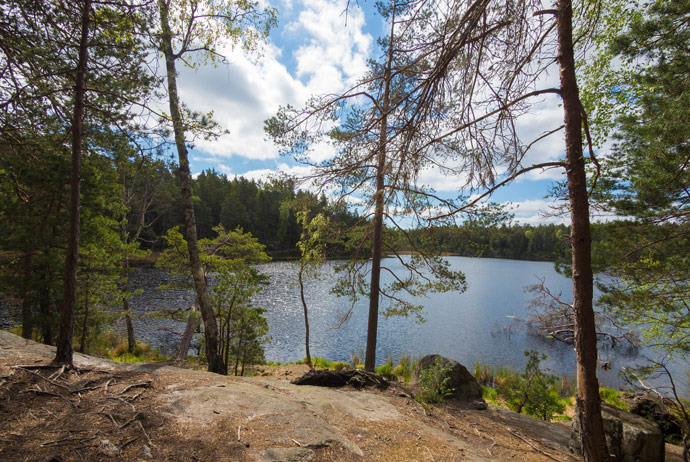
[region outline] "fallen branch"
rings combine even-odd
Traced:
[[[131,423],[135,421],[137,421],[143,416],[141,413],[137,413],[131,418],[127,421],[121,425],[120,424],[119,429],[122,429],[129,425]]]
[[[55,380],[60,377],[65,370],[65,366],[64,364],[61,368],[49,377],[49,380]]]
[[[108,392],[108,388],[109,384],[115,380],[116,379],[112,378],[107,381],[104,387],[104,393],[106,393]]]
[[[350,385],[356,388],[364,388],[369,386],[373,386],[380,389],[387,389],[389,385],[388,381],[379,375],[362,370],[354,369],[355,370],[332,371],[330,370],[310,371],[290,383],[298,385],[310,385],[330,387],[340,387]]]
[[[88,387],[87,387],[72,391],[71,394],[80,393],[86,391],[91,391],[100,388],[100,386],[96,385],[98,386]]]
[[[90,437],[80,438],[64,438],[59,440],[51,441],[44,443],[41,444],[42,448],[43,447],[51,445],[57,445],[65,443],[69,443],[76,442],[81,443],[93,440],[97,437],[97,434]]]
[[[241,426],[238,426],[237,433],[237,441],[240,442],[240,438]]]
[[[129,402],[122,398],[118,397],[107,397],[107,399],[113,400],[117,400],[129,405],[132,409],[135,413],[136,412],[136,408]]]
[[[435,460],[429,448],[425,446],[423,447],[428,451],[431,458],[432,462],[435,462]]]
[[[290,440],[297,445],[299,447],[301,447],[301,445],[297,440],[293,439]]]
[[[142,435],[137,435],[124,443],[119,447],[120,451],[126,447],[127,446],[139,439],[141,436]]]
[[[118,425],[114,418],[111,414],[103,412],[100,412],[101,415],[106,416],[112,421],[113,425],[118,426]]]

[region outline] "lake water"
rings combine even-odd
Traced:
[[[524,369],[526,359],[523,353],[528,350],[536,350],[549,356],[541,365],[556,374],[575,374],[576,363],[573,347],[529,333],[525,325],[515,320],[525,318],[532,295],[524,287],[544,281],[553,293],[562,293],[563,300],[572,301],[572,282],[556,272],[552,263],[511,260],[448,257],[452,269],[464,271],[467,279],[467,290],[463,293],[451,292],[431,295],[414,301],[425,306],[424,315],[428,321],[420,324],[413,318],[380,318],[377,347],[377,366],[391,356],[396,360],[402,355],[419,356],[436,353],[455,359],[470,369],[478,361],[495,366],[505,366],[519,370]],[[323,267],[322,280],[309,280],[306,285],[306,297],[309,305],[311,354],[332,360],[349,361],[353,352],[362,356],[366,345],[368,300],[362,300],[355,305],[351,318],[339,328],[335,328],[340,317],[350,306],[349,300],[332,295],[329,290],[337,276],[331,262]],[[304,322],[294,262],[275,262],[262,266],[262,271],[271,277],[271,284],[255,297],[255,304],[265,308],[272,339],[265,347],[266,359],[283,362],[299,360],[304,357]],[[154,287],[168,280],[162,271],[150,268],[138,268],[132,276],[142,293],[133,297],[132,303],[139,313],[164,308],[186,308],[195,298],[190,291],[160,291]],[[174,352],[178,338],[172,331],[182,332],[183,323],[140,316],[134,321],[138,336],[169,353]],[[601,361],[609,361],[612,367],[609,371],[600,370],[600,380],[604,386],[621,386],[618,370],[642,361],[642,356],[623,349],[604,349],[600,354]],[[395,260],[387,259],[385,264],[395,267]]]
[[[572,346],[529,334],[524,324],[515,320],[525,318],[532,294],[524,290],[526,286],[537,284],[542,278],[553,293],[562,293],[563,300],[572,301],[572,282],[554,270],[553,263],[510,260],[449,257],[452,269],[464,271],[468,288],[464,293],[448,292],[417,299],[416,303],[424,305],[425,323],[418,323],[415,318],[385,318],[380,315],[377,348],[377,366],[391,357],[397,360],[401,355],[419,356],[437,353],[454,359],[470,368],[477,361],[496,366],[505,365],[514,369],[523,369],[526,363],[525,350],[537,350],[549,356],[541,365],[558,374],[574,374],[576,363]],[[310,314],[310,341],[311,355],[348,362],[353,351],[363,356],[366,343],[368,300],[358,302],[350,319],[338,329],[334,329],[341,314],[350,307],[348,300],[330,294],[329,290],[336,275],[331,266],[324,268],[323,281],[309,281],[306,291]],[[267,360],[292,361],[304,357],[304,329],[303,312],[295,279],[295,267],[290,262],[276,262],[266,266],[264,271],[271,276],[272,285],[256,298],[257,304],[267,309],[267,315],[273,341],[265,347]],[[611,386],[621,384],[616,372],[622,367],[635,361],[628,351],[608,350],[601,354],[602,361],[610,361],[613,367],[610,371],[600,371],[602,382]],[[395,260],[389,259],[386,264],[395,266]]]

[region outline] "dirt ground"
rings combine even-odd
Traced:
[[[416,461],[578,461],[567,449],[569,430],[565,425],[543,423],[497,407],[482,412],[453,401],[425,407],[413,400],[401,387],[393,386],[384,391],[376,390],[333,389],[292,385],[289,381],[307,372],[306,366],[262,367],[263,375],[245,378],[225,377],[178,367],[173,363],[123,364],[76,354],[74,371],[49,366],[54,350],[0,331],[0,461],[28,461],[161,460],[172,461]],[[682,460],[670,454],[669,461]]]

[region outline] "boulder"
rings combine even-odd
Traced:
[[[481,400],[482,396],[482,388],[471,373],[462,365],[456,361],[437,354],[435,355],[428,355],[421,358],[415,370],[415,377],[419,380],[420,371],[427,369],[436,367],[437,359],[441,368],[448,369],[444,377],[451,377],[447,385],[454,389],[453,397],[457,399],[466,400]]]
[[[658,424],[664,436],[680,443],[683,438],[682,424],[669,410],[672,406],[670,401],[646,394],[635,394],[624,397],[624,401],[628,404],[631,413],[641,416]]]
[[[664,462],[665,456],[665,444],[662,432],[656,424],[641,417],[602,402],[602,416],[607,445],[612,461],[621,462]],[[581,438],[579,432],[579,425],[576,413],[572,428],[571,449],[576,453],[581,454]]]

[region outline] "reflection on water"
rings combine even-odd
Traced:
[[[555,294],[561,292],[564,300],[572,300],[571,281],[555,272],[552,263],[458,257],[449,257],[453,270],[461,270],[466,274],[468,285],[467,292],[435,294],[414,301],[425,306],[426,323],[418,324],[415,318],[380,318],[377,347],[377,363],[381,364],[389,357],[396,359],[403,355],[419,356],[434,353],[440,353],[470,367],[477,361],[496,366],[505,365],[514,369],[523,369],[526,362],[523,352],[532,349],[545,353],[549,358],[542,365],[557,374],[575,374],[575,358],[572,346],[527,334],[524,324],[516,323],[515,319],[524,318],[532,295],[524,290],[526,286],[538,283],[542,278]],[[348,300],[331,295],[328,290],[336,276],[331,265],[323,270],[323,280],[309,282],[306,289],[310,307],[311,355],[347,362],[353,352],[361,353],[365,350],[368,301],[363,300],[355,304],[352,316],[340,329],[334,329],[341,313],[350,307]],[[304,322],[298,288],[292,285],[295,278],[295,268],[290,262],[276,262],[265,266],[264,273],[271,275],[272,285],[256,298],[257,304],[266,308],[273,341],[266,348],[266,357],[278,361],[292,361],[304,357]],[[612,385],[620,383],[616,373],[623,364],[628,364],[634,359],[617,350],[611,350],[604,353],[612,365],[611,371],[601,371],[602,382]]]
[[[418,324],[415,318],[380,318],[377,347],[377,363],[381,364],[390,356],[396,360],[402,355],[419,356],[436,352],[454,359],[470,368],[478,361],[495,366],[507,366],[521,371],[527,362],[523,352],[532,349],[545,353],[549,358],[541,364],[556,374],[575,374],[575,356],[572,346],[526,333],[525,324],[515,323],[514,318],[524,318],[533,294],[524,291],[526,286],[538,283],[542,278],[553,293],[562,293],[563,300],[572,300],[571,281],[555,272],[552,263],[458,257],[448,257],[453,269],[466,273],[468,288],[465,293],[434,294],[414,301],[425,306],[426,323]],[[311,354],[332,360],[349,361],[352,353],[363,355],[366,343],[367,299],[355,304],[351,318],[339,328],[335,328],[341,315],[351,306],[349,300],[331,294],[330,289],[336,277],[331,262],[321,270],[322,279],[306,281],[306,297],[309,305]],[[296,278],[296,266],[289,262],[275,262],[262,266],[261,270],[271,277],[271,284],[255,297],[255,303],[266,310],[272,341],[265,346],[267,360],[282,361],[295,361],[304,357],[304,319]],[[132,303],[139,313],[165,308],[186,308],[195,299],[190,291],[162,291],[154,289],[168,277],[158,269],[139,268],[133,276],[143,293],[133,297]],[[178,337],[170,332],[181,332],[185,326],[181,323],[138,315],[135,326],[139,336],[170,354],[174,351]],[[611,363],[611,371],[599,370],[602,385],[618,387],[621,383],[618,373],[623,366],[630,366],[643,359],[624,350],[603,349],[600,360]],[[385,263],[393,267],[396,261],[389,259]]]

